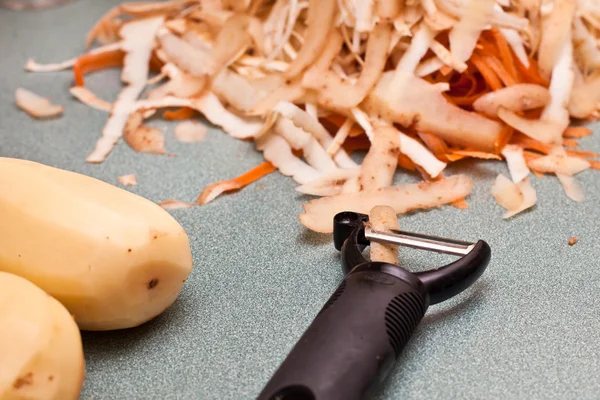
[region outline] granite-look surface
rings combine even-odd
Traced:
[[[588,199],[581,205],[567,199],[555,177],[533,180],[540,201],[534,209],[507,222],[502,219],[503,211],[488,193],[497,172],[508,172],[503,164],[494,162],[464,163],[452,169],[469,173],[477,183],[467,212],[448,207],[401,217],[400,222],[404,229],[468,240],[486,239],[493,249],[493,260],[481,280],[470,290],[444,304],[431,307],[377,399],[591,399],[600,397],[600,248],[598,244],[600,209],[600,172],[587,171],[578,176]],[[144,326],[126,331],[83,334],[88,369],[82,399],[250,399],[256,396],[342,278],[338,256],[329,237],[305,231],[296,218],[308,197],[296,193],[292,180],[275,173],[238,193],[225,196],[206,206],[172,212],[188,233],[192,246],[195,267],[178,300],[167,312]],[[71,73],[27,74],[22,67],[29,56],[41,62],[54,62],[74,56],[83,50],[84,35],[96,19],[118,1],[80,1],[45,12],[21,13],[0,10],[0,156],[24,158],[86,174],[114,184],[120,175],[135,173],[139,184],[127,189],[154,201],[174,198],[190,201],[210,182],[235,176],[263,160],[250,143],[235,140],[213,128],[204,143],[184,144],[173,140],[173,126],[159,119],[153,123],[167,131],[167,149],[177,157],[136,154],[122,142],[102,165],[85,164],[107,116],[72,99],[67,91],[71,84]],[[23,85],[67,107],[63,118],[43,122],[35,121],[13,106],[14,90]],[[89,75],[88,86],[103,98],[112,100],[119,88],[117,70]],[[445,263],[450,258],[402,249],[401,262],[415,270]],[[584,148],[600,152],[600,133],[582,141]],[[397,175],[398,182],[416,182],[416,176]],[[576,234],[580,241],[570,248],[566,241]]]

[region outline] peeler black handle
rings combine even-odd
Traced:
[[[347,211],[336,214],[334,221],[334,245],[341,252],[342,264],[346,277],[322,309],[260,394],[257,400],[356,400],[368,398],[375,388],[385,377],[409,340],[414,330],[423,317],[429,305],[439,303],[462,292],[480,277],[488,265],[492,250],[484,240],[473,243],[401,231],[377,232],[367,225],[368,215]],[[363,249],[373,241],[379,241],[461,256],[458,260],[436,269],[414,273],[396,265],[377,262],[368,262],[362,255]]]
[[[413,274],[394,265],[377,262],[369,262],[358,266],[349,273],[324,306],[259,396],[258,400],[358,400],[368,396],[372,389],[384,379],[428,308],[429,296],[422,282]]]

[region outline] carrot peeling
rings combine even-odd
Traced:
[[[505,68],[498,58],[491,56],[484,56],[484,61],[506,87],[518,83],[515,75],[511,75]]]
[[[584,127],[567,127],[563,133],[563,137],[570,138],[581,138],[586,137],[592,134],[592,132],[590,128]]]
[[[529,61],[530,65],[527,69],[518,59],[515,60],[515,64],[517,69],[519,73],[522,77],[524,82],[542,85],[543,87],[548,87],[550,83],[539,74],[538,65],[534,58],[529,57]]]
[[[163,66],[164,66],[164,62],[156,55],[156,52],[153,52],[150,59],[149,66],[150,70],[157,72],[160,72]]]
[[[448,158],[446,154],[448,153],[448,148],[445,142],[437,136],[433,134],[422,132],[417,134],[424,143],[433,153],[435,157],[444,162],[449,162]]]
[[[416,166],[414,162],[407,156],[406,155],[401,153],[398,157],[398,166],[406,170],[411,171],[416,171]]]
[[[572,138],[566,138],[564,139],[563,140],[563,144],[565,147],[572,148],[577,148],[579,144],[577,140]]]
[[[470,60],[484,78],[485,82],[489,85],[492,90],[498,90],[504,87],[503,86],[502,83],[494,71],[487,63],[483,57],[476,53],[474,53]]]
[[[199,205],[203,205],[213,200],[223,193],[241,189],[249,184],[254,182],[276,170],[276,167],[267,160],[256,167],[245,173],[235,178],[214,183],[206,187],[199,196],[195,203]]]
[[[468,209],[469,207],[468,203],[466,202],[465,198],[461,198],[463,199],[460,199],[450,203],[448,204],[456,208],[461,209]]]
[[[535,176],[540,179],[544,177],[544,174],[537,171],[532,171]]]
[[[466,150],[451,150],[447,157],[451,160],[449,161],[454,161],[455,157],[461,157],[456,159],[467,157],[490,160],[490,159],[499,160],[503,159],[499,155],[495,154],[478,151]]]
[[[582,150],[568,150],[566,151],[568,155],[583,158],[597,158],[600,156],[598,153],[590,151]]]
[[[445,76],[450,74],[453,70],[452,67],[451,67],[447,65],[443,65],[439,70],[441,74]]]
[[[183,107],[173,111],[169,110],[168,110],[163,113],[163,117],[168,120],[185,120],[190,119],[194,117],[196,113],[192,108],[187,107]]]
[[[526,149],[530,150],[547,155],[551,152],[553,146],[549,144],[543,143],[531,138],[525,136],[521,134],[517,134],[510,143],[518,145]],[[598,158],[600,155],[594,152],[583,150],[567,150],[566,153],[570,156],[584,158]]]
[[[535,151],[539,153],[546,154],[550,152],[552,146],[528,137],[520,133],[514,135],[510,143],[518,145],[522,148]]]
[[[360,136],[351,137],[347,138],[342,147],[343,147],[346,152],[350,153],[354,152],[358,150],[367,150],[371,147],[371,143],[365,134]]]
[[[496,143],[495,144],[495,151],[496,153],[500,153],[506,145],[510,142],[512,137],[514,133],[514,128],[508,125],[504,125]]]
[[[513,56],[511,48],[502,34],[497,28],[492,28],[491,33],[495,41],[496,47],[498,48],[499,54],[503,64],[504,68],[509,75],[516,79],[518,75],[517,70],[515,64],[515,59]]]
[[[125,53],[121,50],[113,50],[95,54],[87,54],[78,58],[73,67],[74,78],[76,86],[84,86],[84,76],[89,73],[110,68],[121,67],[123,66]]]

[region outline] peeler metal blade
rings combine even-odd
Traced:
[[[458,256],[463,256],[469,253],[474,248],[475,243],[435,236],[400,230],[392,230],[384,232],[375,230],[367,223],[364,229],[364,235],[367,240],[403,246],[423,250]]]

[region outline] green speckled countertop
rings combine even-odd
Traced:
[[[600,397],[600,245],[600,174],[588,170],[578,176],[588,199],[581,205],[567,199],[555,177],[532,181],[540,199],[535,209],[506,222],[502,218],[503,211],[487,192],[497,172],[508,172],[502,163],[461,163],[452,170],[468,172],[477,183],[467,212],[448,207],[401,217],[402,228],[467,240],[486,239],[493,249],[493,260],[481,280],[465,293],[441,305],[431,307],[377,399],[591,399]],[[301,227],[296,217],[307,198],[295,192],[292,180],[275,173],[238,193],[222,197],[207,206],[172,212],[190,236],[195,267],[177,302],[165,314],[138,328],[124,331],[83,334],[87,369],[82,399],[251,399],[256,396],[342,278],[338,255],[327,236],[310,233]],[[75,102],[67,91],[71,84],[71,73],[29,74],[22,67],[29,56],[41,62],[53,62],[76,56],[83,48],[83,37],[93,22],[118,1],[81,0],[44,12],[17,13],[0,9],[0,156],[24,158],[89,175],[116,184],[118,175],[135,173],[139,184],[127,189],[154,201],[175,198],[192,201],[206,184],[234,176],[261,162],[261,157],[248,142],[237,141],[213,128],[204,143],[182,144],[173,139],[173,126],[158,119],[154,124],[167,130],[167,148],[175,157],[136,154],[122,143],[101,166],[83,162],[99,135],[107,114]],[[42,122],[33,120],[14,106],[14,90],[20,86],[31,89],[67,107],[63,118]],[[87,80],[89,87],[105,99],[113,99],[119,88],[118,71],[92,74]],[[417,270],[445,262],[448,258],[402,249],[401,262]],[[584,148],[600,152],[600,133],[582,141]],[[398,175],[398,182],[416,182],[416,176]],[[566,241],[576,234],[580,241],[570,248]]]

